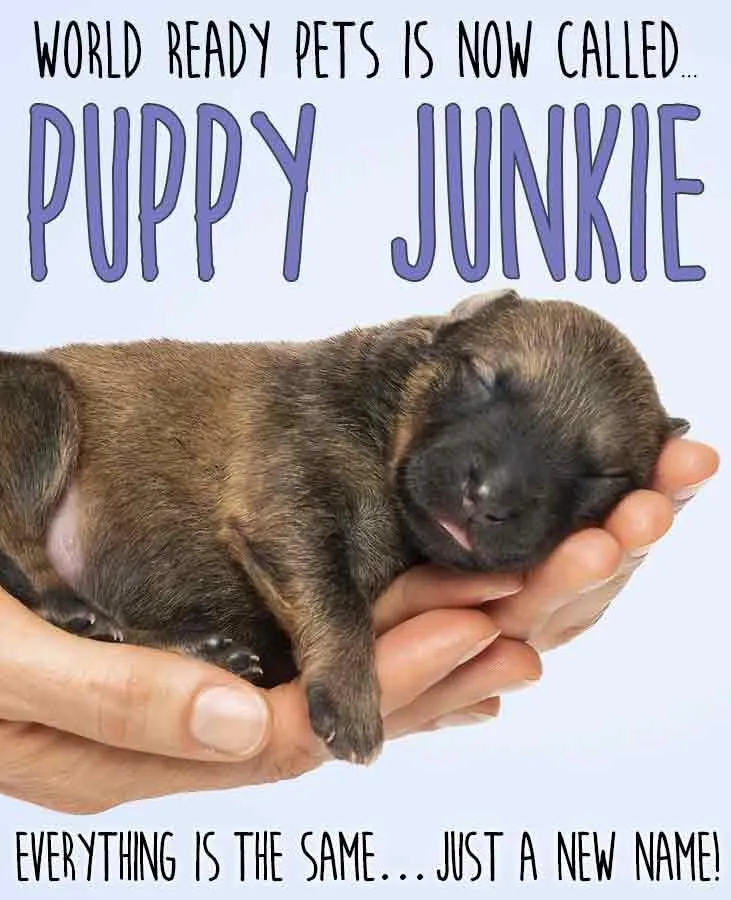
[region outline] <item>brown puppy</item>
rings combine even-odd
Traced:
[[[339,757],[364,762],[377,752],[382,741],[370,608],[374,600],[398,574],[419,561],[486,571],[526,569],[545,557],[569,532],[602,519],[626,492],[648,484],[664,440],[688,426],[666,415],[646,366],[626,338],[600,317],[571,303],[522,301],[512,291],[468,299],[447,318],[412,319],[301,345],[210,345],[163,341],[112,346],[71,346],[35,356],[0,354],[0,580],[14,594],[57,625],[89,636],[180,649],[203,657],[266,686],[303,674],[313,728]]]

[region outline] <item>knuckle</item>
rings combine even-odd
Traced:
[[[96,698],[97,710],[96,728],[98,739],[105,743],[117,746],[126,746],[138,744],[147,731],[150,717],[150,710],[155,698],[155,687],[134,669],[127,668],[120,672],[116,671],[102,682]]]
[[[257,776],[261,782],[274,782],[294,779],[321,766],[324,762],[331,758],[320,742],[314,739],[306,742],[295,742],[275,754],[260,759],[257,764],[258,771]]]
[[[289,780],[297,777],[319,766],[320,762],[313,753],[303,748],[299,748],[295,747],[290,750],[274,764],[276,780]]]

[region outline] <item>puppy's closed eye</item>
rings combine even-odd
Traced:
[[[495,378],[493,373],[491,372],[476,370],[476,382],[484,392],[488,398],[493,398],[495,391]]]

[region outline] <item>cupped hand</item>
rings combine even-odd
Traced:
[[[636,490],[621,501],[601,528],[586,529],[567,538],[545,562],[529,573],[521,590],[492,600],[482,606],[500,633],[500,639],[470,664],[461,667],[434,686],[423,692],[414,702],[391,717],[389,730],[391,735],[443,725],[469,725],[497,713],[490,678],[497,653],[515,642],[522,642],[541,652],[566,644],[596,623],[650,552],[652,546],[670,530],[674,516],[718,470],[719,458],[714,448],[687,439],[671,439],[659,459],[652,490]],[[404,581],[399,602],[384,608],[379,620],[382,627],[392,627],[425,608],[413,581]],[[443,603],[458,599],[457,592],[446,586],[454,583],[455,576],[433,570],[427,577],[433,589],[440,578],[444,579]],[[525,668],[523,682],[511,678],[510,689],[530,684],[534,676]],[[475,576],[463,576],[466,590]]]
[[[330,757],[310,728],[304,692],[297,681],[264,692],[218,668],[181,655],[139,647],[94,642],[59,631],[0,590],[0,793],[61,811],[87,813],[99,811],[130,800],[182,792],[255,784],[289,778],[319,766]],[[537,653],[521,641],[500,641],[496,626],[477,604],[520,588],[519,580],[512,577],[484,577],[471,583],[431,576],[427,570],[416,569],[397,580],[378,602],[378,613],[384,624],[410,606],[415,613],[377,638],[377,664],[386,729],[393,733],[392,721],[407,714],[418,729],[442,713],[445,702],[436,700],[427,712],[420,708],[420,697],[448,678],[465,660],[478,656],[480,693],[487,714],[497,713],[498,694],[511,683],[540,675]],[[451,693],[459,707],[473,699],[459,688]]]
[[[490,614],[504,635],[528,641],[541,652],[566,643],[585,631],[603,615],[612,601],[647,557],[655,543],[661,539],[671,527],[675,515],[718,470],[719,458],[715,450],[705,444],[678,438],[668,442],[659,460],[652,490],[637,490],[620,502],[601,529],[588,529],[567,539],[547,561],[529,576],[520,594],[490,605]]]
[[[67,812],[96,812],[133,799],[259,783],[293,777],[322,764],[329,756],[309,727],[304,693],[297,682],[263,692],[215,667],[181,656],[145,648],[101,644],[61,632],[42,620],[0,591],[0,793]],[[537,651],[562,644],[594,623],[652,545],[671,525],[673,509],[714,473],[719,461],[711,447],[677,439],[667,446],[659,465],[656,490],[635,492],[622,502],[604,527],[572,536],[522,584],[512,576],[463,575],[421,566],[396,580],[376,604],[377,664],[387,737],[495,717],[501,693],[541,677]]]

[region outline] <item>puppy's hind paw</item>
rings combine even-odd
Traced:
[[[219,666],[255,684],[261,683],[264,674],[260,657],[244,644],[220,635],[212,635],[196,643],[186,646],[187,652],[203,660]]]
[[[124,642],[125,638],[122,629],[107,616],[93,609],[83,600],[75,596],[64,592],[47,596],[45,603],[37,610],[43,618],[50,623],[72,634],[107,642]]]

